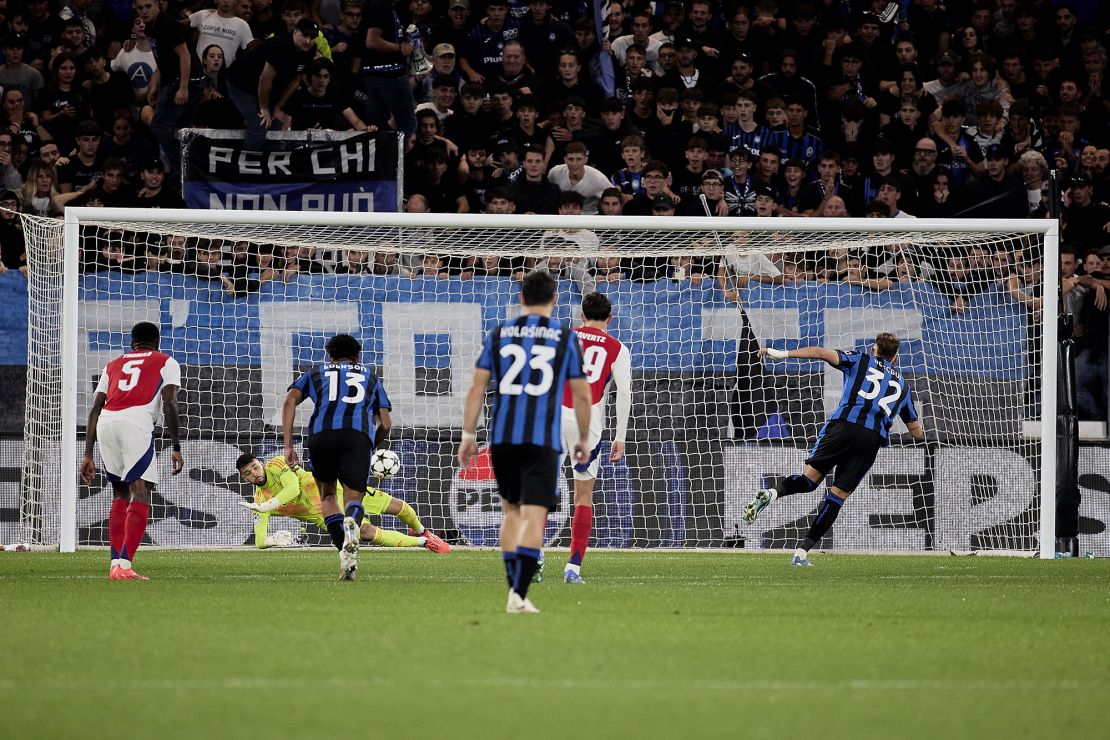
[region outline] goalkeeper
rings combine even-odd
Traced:
[[[241,478],[255,487],[254,501],[238,503],[256,513],[255,533],[256,547],[288,546],[292,541],[283,533],[268,534],[268,522],[270,515],[291,517],[326,529],[317,484],[311,472],[297,466],[290,466],[283,456],[275,456],[263,465],[252,453],[244,453],[236,461],[236,467]],[[363,541],[385,547],[423,547],[434,553],[443,554],[450,552],[450,545],[425,527],[409,504],[369,486],[361,502],[367,514],[387,514],[395,516],[408,525],[412,534],[408,535],[374,526],[367,519],[362,522],[360,537]]]

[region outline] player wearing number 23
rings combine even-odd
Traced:
[[[819,506],[817,515],[806,537],[796,551],[792,563],[798,565],[809,566],[808,552],[831,527],[847,497],[859,486],[871,468],[880,449],[889,443],[889,430],[895,417],[901,417],[913,439],[924,439],[924,431],[912,401],[909,386],[895,365],[900,341],[892,333],[881,333],[876,339],[869,352],[831,350],[819,347],[810,347],[793,350],[760,349],[761,356],[776,359],[821,359],[844,373],[845,379],[841,401],[820,431],[817,441],[805,462],[803,473],[781,479],[774,488],[762,489],[744,510],[743,517],[750,524],[760,511],[780,496],[811,492],[835,469],[835,477]]]

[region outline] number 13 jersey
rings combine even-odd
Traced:
[[[306,436],[329,430],[352,429],[365,433],[372,441],[376,428],[374,418],[382,409],[391,410],[392,406],[380,380],[371,369],[361,364],[346,362],[337,362],[314,367],[300,376],[291,386],[313,401],[314,409],[306,430]]]

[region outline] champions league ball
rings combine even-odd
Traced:
[[[371,474],[375,477],[382,479],[389,479],[399,472],[401,465],[398,455],[392,451],[383,449],[375,452],[371,458],[370,467]]]

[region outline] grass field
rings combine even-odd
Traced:
[[[1110,561],[815,555],[816,568],[790,569],[787,556],[720,553],[588,553],[582,588],[560,583],[565,553],[549,553],[548,580],[532,591],[541,615],[506,615],[501,559],[494,552],[460,551],[441,557],[416,552],[363,551],[358,583],[338,583],[335,553],[318,550],[228,553],[141,552],[136,566],[151,582],[108,582],[106,553],[0,554],[0,737],[7,738],[547,738],[763,737],[768,738],[1028,738],[1105,736],[1110,717]]]

